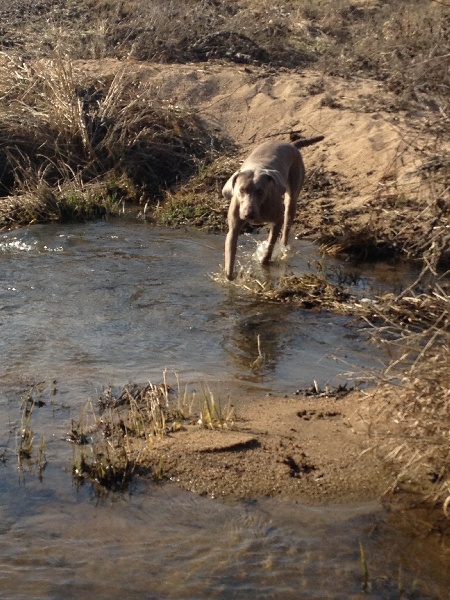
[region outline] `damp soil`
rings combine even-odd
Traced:
[[[369,429],[370,399],[357,392],[351,392],[343,397],[318,398],[301,396],[285,397],[267,396],[255,398],[238,411],[232,428],[208,430],[196,424],[186,425],[180,430],[156,442],[151,461],[160,462],[166,476],[180,487],[202,495],[218,498],[249,499],[264,496],[276,496],[298,500],[302,503],[318,505],[333,502],[367,501],[379,498],[390,488],[394,477],[393,469],[382,461]]]

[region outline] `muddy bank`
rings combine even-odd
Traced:
[[[226,405],[216,400],[210,390],[204,390],[202,397],[174,394],[165,384],[126,387],[118,395],[108,390],[99,399],[96,413],[72,428],[70,440],[79,444],[79,460],[74,475],[113,489],[125,489],[137,473],[158,481],[169,482],[200,495],[216,498],[244,500],[260,497],[282,497],[313,505],[378,499],[397,485],[395,466],[385,460],[382,436],[387,435],[396,440],[395,424],[390,418],[379,419],[380,402],[370,394],[342,387],[335,391],[311,391],[283,397],[270,394],[250,397],[233,405],[233,397]],[[86,454],[85,443],[93,449]]]
[[[219,498],[249,499],[260,496],[276,496],[292,498],[307,504],[370,500],[378,498],[386,492],[394,478],[392,469],[382,462],[371,438],[367,416],[370,410],[370,401],[357,393],[352,393],[340,399],[295,397],[287,398],[267,396],[249,401],[234,422],[233,427],[220,430],[207,430],[195,425],[188,425],[156,442],[151,459],[161,461],[165,472],[170,480],[183,488],[199,494]]]
[[[72,433],[71,441],[78,441],[80,458],[74,477],[111,489],[126,489],[134,476],[139,475],[167,485],[173,485],[202,496],[230,501],[275,497],[315,506],[334,504],[385,500],[391,511],[425,508],[429,514],[428,525],[446,537],[450,525],[443,502],[443,474],[437,470],[445,461],[446,449],[437,446],[437,437],[429,440],[428,454],[406,444],[411,435],[408,426],[409,415],[402,417],[400,412],[408,402],[408,396],[402,389],[380,386],[363,391],[342,387],[334,391],[313,389],[282,397],[270,394],[248,398],[235,409],[231,401],[226,406],[215,401],[212,394],[198,403],[194,396],[176,396],[165,384],[127,387],[118,395],[107,393],[99,399],[97,413]],[[91,444],[92,451],[86,452],[85,443]]]

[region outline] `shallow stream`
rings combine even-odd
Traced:
[[[313,508],[276,500],[224,504],[175,489],[171,484],[161,486],[139,480],[126,495],[110,494],[100,498],[86,485],[79,489],[71,482],[72,447],[63,437],[88,400],[94,401],[105,386],[161,381],[163,372],[191,386],[207,384],[238,406],[260,393],[292,394],[316,383],[336,385],[360,377],[383,359],[366,342],[361,326],[350,319],[259,301],[244,290],[215,280],[223,259],[223,236],[188,230],[159,229],[130,218],[73,226],[36,226],[0,234],[0,599],[183,598],[359,598],[365,585],[372,598],[397,598],[400,583],[405,591],[421,590],[417,598],[448,598],[450,576],[443,557],[411,530],[401,527],[378,503]],[[33,411],[34,448],[43,436],[48,464],[41,477],[33,460],[19,469],[15,452],[21,416],[21,401],[31,388],[41,390],[42,405]],[[353,278],[354,288],[364,295],[365,290],[401,288],[408,276],[386,265]],[[275,278],[285,271],[303,274],[319,259],[315,246],[295,239],[289,259],[271,271]],[[240,258],[247,262],[256,248],[255,236],[242,236]],[[350,276],[345,265],[326,261],[339,280]],[[361,560],[361,542],[371,577],[365,580]],[[259,342],[266,360],[255,368]]]

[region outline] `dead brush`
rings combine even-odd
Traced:
[[[346,287],[331,282],[322,261],[318,261],[312,266],[315,271],[298,276],[294,275],[281,276],[275,279],[261,277],[250,271],[241,270],[238,276],[231,282],[227,282],[227,284],[246,291],[266,301],[286,303],[291,303],[300,308],[320,310],[329,310],[339,314],[353,314],[356,297],[352,295]],[[220,282],[224,279],[222,273],[216,276],[212,276],[215,280]]]
[[[431,273],[434,279],[428,286],[428,293],[417,293],[414,289],[429,272],[425,269],[413,286],[396,297],[391,295],[381,298],[369,308],[370,312],[365,317],[373,328],[374,341],[388,348],[391,359],[383,374],[383,380],[392,397],[392,403],[378,416],[395,420],[402,432],[403,442],[394,446],[385,440],[382,445],[387,458],[398,465],[397,481],[429,482],[428,500],[446,502],[450,477],[450,447],[448,435],[450,424],[450,292],[447,278],[436,278],[436,273]]]
[[[376,260],[385,260],[396,256],[401,250],[398,237],[394,242],[394,235],[389,235],[380,232],[379,223],[371,221],[363,226],[355,228],[350,225],[340,225],[334,228],[330,228],[320,236],[320,250],[321,254],[331,256],[347,255],[357,262],[368,262]]]
[[[399,108],[413,105],[425,107],[433,106],[448,115],[448,97],[449,73],[445,66],[450,48],[448,32],[448,5],[444,2],[430,2],[426,0],[411,2],[404,0],[393,3],[355,3],[348,0],[333,1],[325,0],[321,2],[305,2],[298,11],[309,23],[320,31],[320,53],[318,61],[324,72],[349,76],[362,75],[375,77],[396,93]]]
[[[71,196],[78,195],[80,205],[89,195],[85,187],[95,182],[98,190],[102,181],[105,191],[96,198],[101,207],[113,180],[117,192],[127,200],[134,191],[136,201],[144,194],[157,196],[166,187],[195,170],[199,161],[208,160],[217,141],[202,125],[194,114],[157,99],[148,87],[142,86],[122,70],[108,83],[88,79],[80,72],[75,70],[69,58],[59,55],[52,60],[37,61],[33,69],[23,69],[19,63],[6,77],[1,70],[11,69],[11,64],[0,63],[0,83],[10,87],[0,91],[0,101],[5,109],[0,120],[0,158],[4,165],[0,178],[0,186],[5,194],[13,195],[16,207],[23,196],[29,206],[29,200],[34,194],[38,208],[33,220],[44,219],[48,203],[43,199],[41,191],[50,189],[53,198],[48,215],[49,220],[57,213],[63,211],[69,186]],[[24,211],[24,223],[28,213]]]
[[[278,283],[276,288],[261,289],[257,294],[267,300],[273,300],[283,302],[292,302],[303,308],[310,309],[332,310],[339,313],[348,313],[352,297],[351,295],[344,287],[332,284],[322,276],[315,274],[307,274],[300,276],[294,276],[282,277]]]
[[[73,59],[128,58],[164,63],[202,61],[218,58],[238,62],[302,67],[308,63],[316,62],[322,72],[348,77],[367,76],[382,81],[397,93],[399,106],[416,105],[441,109],[448,114],[448,71],[445,66],[449,51],[448,38],[448,8],[445,1],[355,2],[351,0],[305,0],[301,3],[287,0],[280,5],[258,0],[243,0],[237,4],[197,0],[181,3],[175,0],[154,0],[150,3],[139,0],[93,0],[79,5],[52,3],[52,11],[45,10],[39,15],[29,6],[21,6],[21,13],[11,29],[20,32],[22,55],[29,56],[50,57],[60,45]],[[241,28],[244,21],[246,25],[244,36]]]

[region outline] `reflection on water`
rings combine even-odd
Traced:
[[[223,257],[223,238],[194,231],[167,231],[126,220],[65,227],[60,225],[28,228],[0,236],[0,599],[168,598],[359,598],[363,579],[359,549],[362,540],[371,571],[374,598],[396,597],[400,565],[405,588],[418,578],[422,598],[437,598],[450,582],[439,555],[428,557],[413,538],[384,523],[387,515],[376,505],[312,508],[274,500],[228,506],[165,486],[154,486],[138,480],[130,495],[96,498],[87,484],[79,490],[72,487],[71,471],[72,447],[63,440],[72,418],[76,418],[89,397],[94,397],[105,386],[160,379],[164,368],[178,373],[182,382],[220,382],[238,397],[265,390],[293,392],[296,388],[309,386],[312,380],[335,382],[346,369],[357,370],[371,365],[373,350],[365,348],[355,324],[346,319],[260,302],[231,286],[216,284],[208,274],[219,270]],[[20,421],[20,397],[35,383],[44,404],[32,415],[36,446],[43,434],[48,465],[40,482],[33,461],[18,471],[14,449]],[[312,244],[295,242],[293,255],[280,268],[304,272],[317,255]],[[241,259],[254,242],[243,237]],[[254,363],[262,352],[264,360]]]

